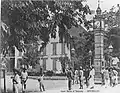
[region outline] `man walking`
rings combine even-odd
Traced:
[[[113,82],[114,84],[113,83],[114,86],[118,84],[118,73],[114,68],[113,70],[114,75],[113,78]]]
[[[83,71],[81,66],[80,69],[78,72],[79,79],[80,85],[80,89],[83,89],[83,79],[84,81],[83,75]]]
[[[90,89],[93,89],[94,87],[94,78],[95,72],[94,67],[91,67],[89,78]]]
[[[110,86],[113,86],[113,84],[114,78],[113,80],[114,77],[113,68],[111,68],[110,67],[109,72],[110,84]]]
[[[87,66],[84,73],[85,78],[86,82],[86,83],[87,88],[89,86],[88,81],[89,74],[89,70],[88,66]]]
[[[43,82],[43,75],[44,77],[43,73],[38,79],[40,91],[41,93],[43,89],[44,92],[45,90],[45,88]]]
[[[103,86],[105,83],[105,78],[104,74],[105,72],[105,68],[103,67],[101,71],[102,83]]]
[[[16,72],[14,68],[13,73],[14,71],[13,83],[13,91],[14,93],[18,93],[18,86],[19,80],[19,76],[17,72],[17,70]]]
[[[78,76],[78,69],[76,69],[75,72],[75,83],[78,84],[79,77]]]
[[[75,79],[75,73],[73,69],[71,69],[72,73],[72,85],[74,85]]]
[[[26,82],[28,78],[28,74],[25,67],[24,69],[23,67],[23,71],[21,73],[21,79],[22,89],[23,93],[25,93],[26,87]]]
[[[67,72],[68,84],[68,89],[71,90],[71,86],[72,78],[72,69],[70,67]]]
[[[105,68],[105,75],[104,73],[105,79],[105,87],[106,89],[109,85],[109,73],[108,68]]]

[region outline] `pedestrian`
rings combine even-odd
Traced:
[[[43,73],[43,69],[40,65],[40,75],[44,74]]]
[[[79,79],[80,85],[79,89],[83,89],[83,85],[84,81],[83,83],[84,79],[83,74],[83,70],[81,66],[80,67],[80,68],[78,72]]]
[[[70,70],[72,71],[72,85],[74,85],[74,84],[75,80],[74,82],[75,76],[74,70]]]
[[[40,91],[41,93],[43,89],[44,92],[45,90],[45,86],[44,88],[43,80],[44,74],[41,74],[39,78],[38,79]]]
[[[78,84],[79,77],[78,76],[78,69],[76,69],[75,72],[75,83]]]
[[[118,73],[114,68],[113,70],[114,75],[113,78],[113,84],[114,86],[118,84]]]
[[[23,67],[23,71],[21,73],[21,79],[22,89],[23,93],[25,92],[26,88],[26,83],[28,79],[28,74],[25,67],[24,69]]]
[[[105,68],[103,66],[101,72],[102,81],[102,85],[105,85],[105,78],[104,74],[105,72]]]
[[[109,73],[110,85],[111,86],[113,87],[113,83],[114,77],[113,69],[111,67],[109,70]]]
[[[91,89],[95,88],[94,87],[94,80],[95,72],[94,67],[91,67],[90,70],[89,79],[88,77],[89,83],[90,90]]]
[[[13,93],[18,93],[18,86],[19,80],[19,76],[17,70],[16,72],[14,68],[14,72],[13,70],[14,74],[13,81]]]
[[[89,73],[89,69],[87,65],[84,72],[85,80],[86,82],[85,83],[87,88],[89,85],[88,81]]]
[[[68,89],[71,90],[71,86],[72,78],[72,69],[70,67],[67,71],[67,75],[68,83]]]
[[[106,89],[109,85],[110,80],[109,79],[109,73],[108,68],[105,68],[104,77],[105,75],[105,87]]]

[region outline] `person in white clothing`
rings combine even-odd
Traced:
[[[105,79],[104,72],[105,74],[105,69],[106,68],[102,67],[101,74],[102,81],[102,85],[105,85]]]
[[[95,72],[94,67],[91,67],[90,73],[89,76],[89,85],[90,89],[94,88],[94,80]]]
[[[18,93],[18,86],[19,80],[19,76],[17,72],[17,71],[14,70],[14,74],[13,81],[13,93]]]
[[[84,78],[83,74],[84,76],[83,71],[83,69],[80,65],[80,68],[78,72],[79,79],[80,85],[79,89],[83,89]]]
[[[45,88],[43,83],[43,79],[44,75],[42,74],[38,79],[40,91],[42,92],[42,90],[45,91]]]
[[[104,74],[105,80],[105,88],[106,88],[110,85],[109,81],[110,83],[109,74],[108,68],[105,68]]]
[[[22,91],[25,92],[26,88],[26,82],[28,78],[28,74],[25,68],[23,68],[23,71],[21,73],[21,81],[22,87]]]
[[[78,84],[78,79],[79,81],[78,74],[78,70],[76,68],[75,73],[75,83]]]
[[[118,73],[114,68],[113,73],[114,73],[113,80],[114,85],[117,85],[118,83]]]

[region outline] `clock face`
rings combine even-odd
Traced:
[[[95,24],[95,25],[98,29],[100,26],[100,21],[96,21]]]

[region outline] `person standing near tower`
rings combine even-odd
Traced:
[[[72,77],[72,68],[69,68],[67,71],[68,84],[68,89],[71,90]]]
[[[89,78],[90,89],[94,88],[94,80],[95,72],[94,67],[91,67]]]
[[[80,70],[78,72],[79,79],[80,85],[80,89],[83,89],[83,81],[84,79],[83,74],[83,70],[81,66],[80,65]]]

